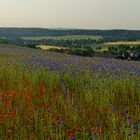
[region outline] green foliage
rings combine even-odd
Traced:
[[[25,47],[37,49],[40,49],[38,48],[37,48],[35,44],[29,44],[25,45],[22,45]]]
[[[63,53],[74,54],[74,55],[87,56],[92,57],[95,53],[95,52],[91,47],[88,47],[84,48],[70,48],[62,49],[64,48],[60,49],[54,48],[48,50],[51,51]]]
[[[0,43],[3,44],[8,44],[8,41],[4,39],[0,39]]]
[[[140,51],[140,45],[135,46],[127,45],[114,45],[116,46],[112,46],[108,48],[108,52],[112,54],[119,54],[119,55],[127,53],[127,51],[133,51],[131,52],[136,51],[138,54]]]

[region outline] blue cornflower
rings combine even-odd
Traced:
[[[120,113],[123,115],[124,115],[128,113],[128,110],[125,110]]]
[[[62,121],[58,121],[58,124],[64,124],[64,122]]]
[[[132,117],[130,116],[126,117],[129,119]]]
[[[128,110],[125,110],[126,115],[128,112]]]
[[[130,120],[130,124],[134,124],[136,123],[132,120],[131,122]]]
[[[134,136],[136,133],[137,132],[133,132]]]
[[[112,110],[115,111],[118,109],[115,107],[113,107]]]
[[[73,137],[71,138],[69,139],[71,140],[77,140]]]
[[[66,98],[67,97],[67,93],[65,91],[64,93],[64,97]]]
[[[130,127],[129,125],[127,125],[123,127],[127,128],[131,128]]]
[[[131,132],[130,134],[129,132],[128,136],[132,136]]]

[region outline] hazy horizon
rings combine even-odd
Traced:
[[[80,29],[123,29],[136,30],[140,30],[140,7],[139,9],[140,1],[138,0],[106,0],[108,1],[102,0],[73,0],[69,1],[63,0],[27,0],[1,0],[0,7],[0,19],[1,17],[0,27],[11,27],[38,28],[57,28]]]

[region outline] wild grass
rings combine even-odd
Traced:
[[[140,82],[139,84],[140,78],[138,75],[130,74],[126,75],[124,71],[117,71],[122,76],[111,76],[111,74],[102,75],[102,73],[90,71],[82,68],[80,72],[74,73],[71,69],[71,73],[60,74],[55,72],[47,71],[43,68],[39,70],[32,70],[21,63],[8,63],[6,57],[8,56],[1,58],[0,63],[0,138],[3,140],[49,140],[66,140],[70,139],[81,140],[126,140],[131,139],[138,140],[140,136]]]

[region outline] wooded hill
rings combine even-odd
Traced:
[[[36,28],[0,28],[0,37],[10,38],[11,37],[19,37],[34,36],[55,36],[72,35],[90,35],[95,36],[97,35],[110,38],[118,39],[122,38],[127,39],[131,39],[131,40],[135,39],[136,40],[140,39],[140,30],[94,30],[78,29],[52,29]]]

